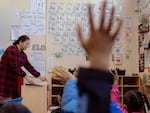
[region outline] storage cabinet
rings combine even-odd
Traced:
[[[125,93],[130,90],[137,90],[141,91],[140,77],[138,76],[119,76],[119,82],[118,82],[120,94],[120,99],[123,104],[123,98]]]

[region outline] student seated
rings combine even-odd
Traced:
[[[150,105],[148,99],[146,95],[137,90],[130,90],[125,93],[124,98],[124,105],[121,104],[119,96],[118,81],[118,75],[114,74],[114,83],[112,87],[111,94],[111,101],[115,103],[116,105],[117,103],[118,108],[120,108],[122,112],[123,113],[148,113],[148,110],[150,110]]]

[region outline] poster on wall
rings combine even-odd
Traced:
[[[23,29],[22,25],[11,25],[11,40],[17,40],[19,36],[21,36],[23,32]]]
[[[113,58],[114,65],[122,65],[123,63],[123,59],[122,54],[115,54],[114,53]]]
[[[87,4],[85,3],[64,3],[50,2],[48,6],[48,32],[51,36],[52,34],[52,44],[61,47],[58,49],[60,50],[55,52],[55,56],[69,55],[84,55],[84,50],[82,49],[81,48],[79,41],[77,37],[76,30],[77,24],[80,23],[82,28],[82,30],[86,35],[88,32],[88,27],[87,8]],[[59,52],[59,55],[58,54]]]
[[[85,53],[80,44],[78,40],[76,30],[77,24],[80,24],[81,26],[82,31],[86,38],[89,32],[87,12],[87,3],[64,3],[50,2],[48,5],[48,35],[49,33],[51,37],[52,35],[52,43],[55,47],[56,46],[60,47],[59,51],[55,52],[57,53],[61,53],[63,55],[85,55]],[[99,21],[99,12],[100,14],[102,2],[97,2],[92,4],[93,14],[95,21]],[[107,20],[105,21],[107,25],[107,23],[109,19],[110,14],[110,10],[112,6],[112,2],[109,2],[109,3],[106,9]],[[117,17],[119,14],[120,16],[120,5],[119,8],[115,13],[115,17]],[[116,23],[116,22],[117,21],[113,22]],[[96,18],[97,16],[98,18]],[[95,25],[97,25],[96,23]]]
[[[36,36],[41,36],[45,35],[45,21],[44,17],[40,18],[36,17],[38,18],[32,18],[34,19],[28,18],[26,18],[22,19],[22,23],[20,24],[15,25],[11,25],[11,40],[16,40],[19,36],[23,35]]]
[[[30,10],[24,10],[18,9],[15,13],[17,21],[19,21],[21,22],[16,25],[11,25],[11,40],[16,40],[19,36],[23,35],[36,36],[44,36],[46,33],[46,0],[30,0]]]
[[[42,76],[45,76],[45,68],[46,70],[45,64],[46,66],[45,62],[46,56],[45,55],[45,51],[41,51],[39,50],[37,51],[33,51],[29,53],[29,59],[30,63],[34,66],[35,69],[39,71]]]
[[[39,12],[45,14],[46,6],[46,0],[30,0],[30,9],[32,12],[36,12],[34,11]]]

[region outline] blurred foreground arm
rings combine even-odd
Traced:
[[[104,1],[102,10],[101,15],[101,19],[99,23],[99,28],[95,28],[94,26],[91,8],[91,6],[88,7],[89,18],[90,34],[88,38],[84,38],[82,33],[81,30],[80,26],[78,26],[78,33],[79,39],[83,48],[84,48],[87,53],[89,57],[90,63],[90,68],[86,69],[82,67],[79,71],[78,83],[79,93],[79,102],[78,106],[77,113],[109,113],[110,101],[110,94],[111,88],[113,81],[113,77],[112,73],[109,72],[108,68],[109,60],[109,56],[111,52],[114,42],[114,40],[120,29],[122,23],[122,19],[118,19],[118,26],[116,26],[116,30],[112,29],[113,20],[114,14],[114,7],[112,7],[111,12],[110,18],[107,28],[104,24],[106,19],[105,14],[106,5],[106,1]]]

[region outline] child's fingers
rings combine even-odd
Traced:
[[[88,5],[88,13],[89,17],[88,15],[89,19],[89,23],[90,31],[92,32],[94,29],[94,27],[92,15],[91,5]]]
[[[109,32],[111,29],[113,23],[114,17],[114,8],[115,10],[114,5],[112,8],[110,17],[108,27],[106,30]]]
[[[103,4],[101,13],[100,24],[99,30],[103,29],[104,28],[105,16],[106,3],[106,0],[105,0]]]
[[[116,36],[120,30],[121,26],[122,26],[123,20],[120,18],[118,18],[118,24],[116,28],[116,31],[113,32],[112,37],[114,40]]]
[[[77,27],[77,30],[78,38],[80,42],[82,47],[86,50],[87,50],[86,47],[85,42],[82,31],[81,32],[81,28],[79,24]]]

